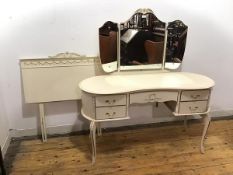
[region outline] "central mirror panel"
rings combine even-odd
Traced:
[[[166,24],[158,19],[154,14],[152,10],[148,9],[138,9],[129,20],[125,22],[120,24],[120,70],[147,69],[161,69],[163,65],[164,50],[165,40],[165,32]]]

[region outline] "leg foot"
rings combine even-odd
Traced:
[[[209,115],[210,114],[208,114],[201,115],[203,118],[204,125],[201,141],[200,150],[203,155],[205,152],[204,143],[204,139],[205,141],[207,131],[210,123],[211,119]]]
[[[99,121],[97,124],[97,134],[98,136],[102,136],[102,132],[101,123]]]
[[[94,121],[91,121],[90,126],[90,136],[92,148],[92,164],[94,164],[96,159],[96,125]]]

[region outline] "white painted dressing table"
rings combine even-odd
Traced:
[[[46,126],[44,110],[44,103],[57,101],[72,100],[82,99],[82,107],[81,112],[84,117],[90,121],[90,132],[92,147],[92,162],[94,163],[96,159],[96,129],[101,135],[101,128],[100,123],[103,122],[130,119],[129,112],[129,106],[132,104],[142,104],[164,102],[172,111],[175,116],[182,116],[198,114],[204,119],[204,127],[201,142],[201,152],[204,153],[204,139],[210,122],[209,109],[209,103],[211,91],[214,85],[214,81],[205,76],[191,73],[179,72],[165,72],[177,69],[181,64],[184,54],[188,27],[182,21],[177,20],[167,23],[161,21],[154,15],[152,10],[148,9],[138,9],[128,21],[120,24],[108,21],[99,29],[100,60],[104,71],[108,73],[118,71],[117,75],[115,74],[96,76],[97,72],[95,58],[81,56],[74,53],[62,53],[55,56],[50,59],[33,59],[20,61],[25,100],[26,103],[39,103],[39,107],[42,136],[43,141],[47,140]],[[141,70],[136,74],[127,74],[126,70]],[[143,70],[150,70],[154,72],[151,74]],[[120,70],[126,73],[121,74]],[[77,88],[78,82],[80,89]]]
[[[209,103],[211,90],[214,85],[214,81],[211,79],[205,76],[197,74],[182,72],[163,72],[165,73],[126,75],[105,75],[92,77],[82,81],[79,86],[82,91],[82,115],[91,122],[90,125],[90,135],[92,147],[92,162],[94,163],[96,159],[96,128],[101,136],[100,122],[130,119],[128,113],[129,105],[137,103],[145,104],[143,103],[165,102],[172,111],[175,116],[191,115],[198,114],[204,119],[204,126],[200,148],[202,153],[204,153],[204,139],[210,122],[209,109]]]

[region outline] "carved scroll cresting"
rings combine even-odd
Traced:
[[[53,56],[49,56],[49,58],[72,58],[85,57],[84,55],[79,55],[78,53],[70,52],[66,52],[64,53],[59,53]]]
[[[135,11],[137,12],[134,13],[140,13],[145,14],[150,13],[154,13],[151,9],[147,8],[141,8]]]

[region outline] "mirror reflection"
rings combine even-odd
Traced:
[[[99,45],[100,59],[103,66],[103,69],[107,72],[111,72],[117,69],[117,47],[118,27],[117,23],[112,22],[110,21],[106,21],[103,26],[99,28]]]
[[[120,24],[120,66],[146,65],[153,64],[157,64],[159,69],[162,67],[163,59],[164,42],[165,36],[165,23],[161,21],[154,15],[152,10],[148,9],[138,9],[134,14],[129,20],[125,22]]]
[[[186,45],[186,41],[188,28],[182,21],[176,20],[167,24],[159,20],[154,14],[152,10],[148,9],[138,9],[132,16],[130,19],[123,23],[120,23],[120,29],[118,28],[118,24],[111,21],[104,22],[104,25],[99,28],[99,44],[100,58],[102,65],[103,70],[106,72],[111,72],[116,71],[119,67],[119,70],[148,69],[176,69],[180,66],[183,59]]]
[[[167,40],[166,53],[165,68],[175,69],[178,68],[181,63],[182,62],[185,50],[187,34],[188,28],[183,22],[179,20],[174,20],[176,21],[170,22],[168,23],[167,32]]]

